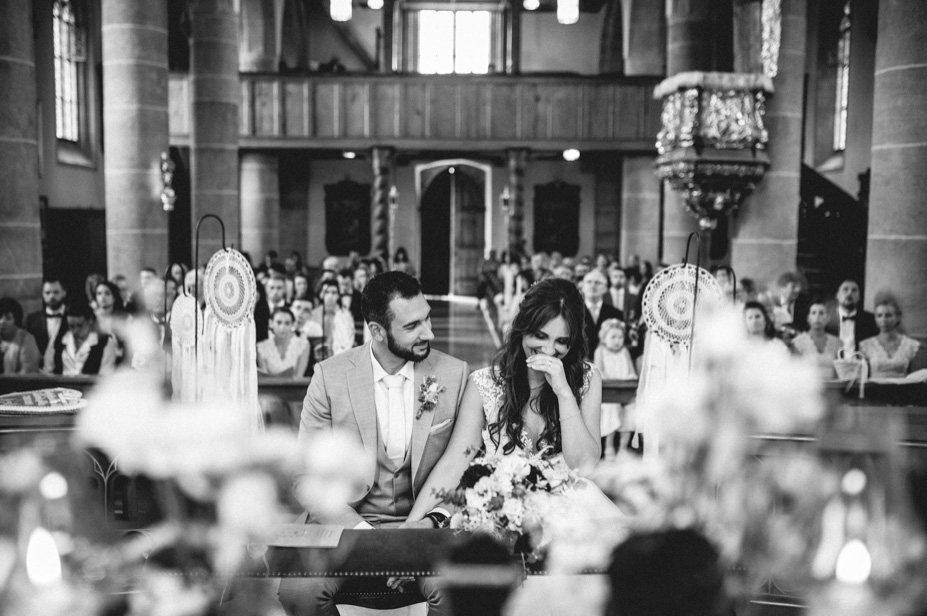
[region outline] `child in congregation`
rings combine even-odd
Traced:
[[[616,379],[634,379],[638,378],[634,363],[626,344],[626,328],[622,321],[613,318],[605,320],[600,327],[599,336],[599,344],[594,353],[594,363],[601,373],[603,380]],[[629,447],[632,435],[636,429],[636,423],[634,415],[634,404],[623,405],[616,403],[603,403],[601,409],[601,433],[603,441],[603,456],[607,459],[613,458],[620,449]]]

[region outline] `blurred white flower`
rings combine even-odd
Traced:
[[[344,433],[336,431],[328,434],[315,436],[305,445],[302,472],[297,481],[296,490],[296,499],[308,509],[325,513],[334,513],[344,508],[346,504],[358,500],[363,494],[364,490],[366,454],[361,444],[355,439]]]

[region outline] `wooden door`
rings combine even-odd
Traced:
[[[454,295],[476,296],[484,245],[484,219],[485,211],[483,187],[485,182],[482,171],[471,167],[458,166],[452,175],[451,190],[453,221],[453,249],[451,255],[451,271]]]

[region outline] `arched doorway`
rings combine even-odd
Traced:
[[[422,175],[421,220],[421,280],[424,292],[430,294],[476,295],[480,264],[484,248],[486,174],[483,170],[466,165],[456,164],[428,169]]]

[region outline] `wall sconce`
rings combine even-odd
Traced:
[[[500,196],[501,206],[502,211],[506,216],[510,216],[512,214],[511,197],[509,187],[505,186]]]
[[[175,169],[175,165],[167,152],[162,152],[160,159],[160,170],[162,185],[160,197],[164,211],[169,212],[173,212],[176,199],[176,194],[172,186],[173,177]]]

